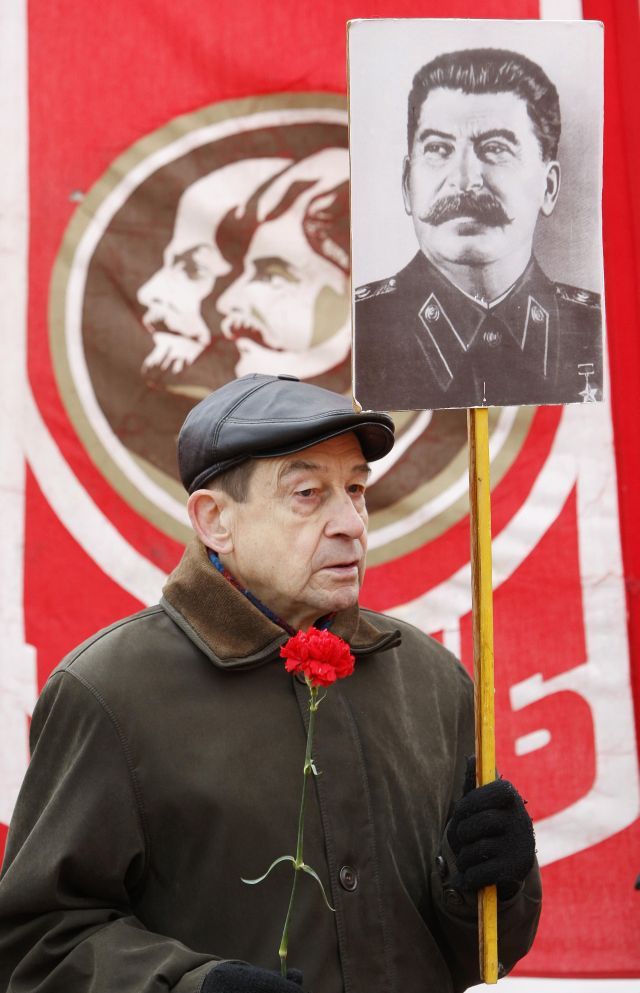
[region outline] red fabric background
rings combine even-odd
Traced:
[[[165,571],[172,567],[182,550],[139,516],[106,483],[79,444],[60,400],[48,351],[47,312],[50,274],[65,228],[76,207],[71,193],[88,190],[119,153],[172,117],[221,100],[282,91],[345,91],[345,23],[349,18],[379,16],[538,17],[538,0],[398,0],[385,2],[333,0],[319,4],[257,3],[253,0],[196,0],[184,7],[165,0],[116,0],[96,5],[64,0],[32,0],[29,10],[30,111],[30,213],[29,377],[48,427],[76,476],[128,541]],[[608,327],[621,520],[637,718],[640,713],[640,526],[634,500],[640,478],[640,428],[633,409],[640,358],[640,296],[637,289],[640,200],[634,186],[640,159],[640,132],[635,105],[640,79],[636,61],[640,37],[636,4],[630,0],[584,0],[584,16],[606,21],[605,253]],[[631,886],[640,865],[626,865],[615,855],[621,839],[617,837],[546,868],[544,876],[549,906],[536,946],[521,970],[529,974],[637,975],[640,969],[637,950],[624,929],[616,929],[615,920],[638,919],[640,896]],[[38,648],[39,685],[66,651],[98,628],[140,606],[105,575],[61,526],[32,476],[28,478],[26,547],[47,552],[26,557],[25,602],[39,607],[27,612],[27,641]],[[531,593],[548,581],[548,555],[560,561],[575,538],[575,514],[571,500],[539,548],[520,568],[504,598],[496,596],[496,643],[514,643],[513,621],[532,631],[540,613]],[[590,768],[563,769],[562,726],[570,712],[589,735],[589,726],[578,701],[567,696],[554,702],[556,712],[545,719],[554,730],[556,773],[567,791],[581,792]],[[424,568],[436,569],[440,560],[431,547],[428,559],[418,551],[402,564],[404,586],[414,578],[424,590]],[[577,962],[574,939],[558,925],[576,919],[590,938]],[[606,865],[606,893],[589,903],[584,891],[591,878],[601,878]],[[539,411],[538,447],[553,428],[553,411]],[[638,824],[626,831],[624,852],[638,851]],[[513,720],[498,731],[505,740],[527,732]],[[466,555],[467,541],[462,524],[458,533],[444,536]],[[494,525],[508,512],[497,490],[494,500]],[[578,662],[584,654],[578,622],[571,651]],[[470,662],[469,624],[463,625],[463,659]],[[368,601],[375,606],[388,607],[373,583]],[[542,817],[551,812],[540,798],[534,813]],[[515,762],[517,772],[526,778],[526,757]],[[552,631],[558,619],[548,616]]]
[[[640,728],[640,516],[638,512],[638,495],[640,484],[640,422],[635,411],[635,401],[639,394],[638,379],[640,371],[640,195],[638,191],[638,177],[640,169],[640,117],[637,100],[640,84],[640,21],[638,4],[631,0],[583,0],[584,17],[605,22],[605,84],[604,223],[605,282],[611,385],[611,399],[618,478],[619,509],[625,581],[629,611],[629,630],[636,723]]]

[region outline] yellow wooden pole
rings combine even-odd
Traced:
[[[468,412],[469,476],[474,664],[477,784],[483,785],[495,779],[495,728],[492,573],[488,408],[470,408]],[[478,891],[480,973],[485,984],[496,984],[498,979],[497,922],[497,895],[495,885]]]

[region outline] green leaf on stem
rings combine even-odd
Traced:
[[[296,861],[294,857],[289,855],[285,855],[275,860],[261,877],[254,879],[245,879],[241,877],[242,882],[248,885],[255,885],[265,880],[276,865],[284,861],[290,861],[295,867]]]
[[[324,901],[329,910],[335,913],[335,908],[332,907],[327,898],[323,884],[318,875],[311,867],[303,863],[300,868],[315,879],[320,887]]]

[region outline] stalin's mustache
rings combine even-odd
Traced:
[[[472,218],[488,226],[504,227],[512,223],[499,200],[491,192],[464,191],[458,194],[449,195],[438,200],[421,219],[424,222],[436,226],[461,217]]]

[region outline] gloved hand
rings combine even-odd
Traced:
[[[507,780],[499,779],[480,787],[475,787],[476,763],[473,755],[467,762],[463,796],[456,804],[447,829],[447,839],[455,857],[457,871],[450,882],[454,888],[473,891],[489,885],[496,884],[499,899],[504,900],[514,896],[533,865],[535,856],[535,840],[532,822],[525,808],[525,803],[514,786]]]
[[[207,973],[202,989],[202,993],[301,993],[302,979],[302,973],[295,969],[288,970],[286,981],[278,973],[270,971],[239,961],[227,961],[215,966]]]

